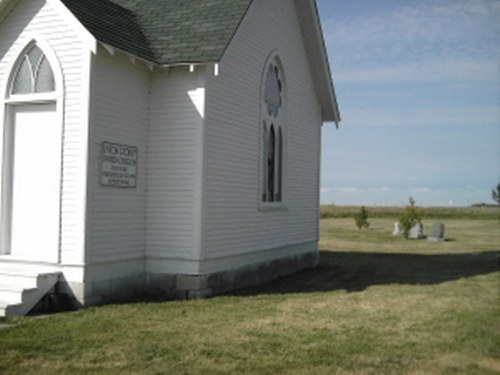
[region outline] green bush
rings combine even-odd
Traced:
[[[417,223],[421,223],[421,216],[417,209],[415,205],[415,200],[410,196],[409,201],[410,205],[406,206],[400,219],[399,220],[400,225],[403,232],[404,237],[407,239],[410,233],[412,227],[414,227]]]
[[[500,183],[498,183],[495,190],[494,188],[492,191],[492,199],[498,204],[496,205],[500,205]]]
[[[354,217],[356,226],[357,226],[360,231],[363,228],[368,228],[369,226],[368,218],[368,214],[364,206],[360,207],[360,211],[356,213]]]

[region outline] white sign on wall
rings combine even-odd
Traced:
[[[138,149],[137,147],[106,142],[102,142],[101,147],[101,159],[100,182],[102,186],[108,186],[126,188],[135,188],[137,185],[137,175]]]

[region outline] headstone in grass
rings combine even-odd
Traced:
[[[444,241],[444,234],[445,226],[444,224],[439,222],[434,222],[432,228],[432,235],[428,237],[428,240],[431,241],[437,242]]]
[[[412,227],[410,231],[409,238],[414,239],[421,239],[425,238],[423,231],[423,224],[421,223],[417,223]]]
[[[403,230],[402,232],[401,226],[399,222],[395,222],[394,225],[393,235],[398,236],[403,235]]]

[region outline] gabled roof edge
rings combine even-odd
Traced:
[[[68,23],[73,26],[78,33],[78,35],[82,37],[83,41],[86,46],[91,52],[95,54],[97,50],[97,40],[90,32],[76,17],[60,0],[46,0],[47,3],[53,6]]]
[[[301,25],[305,44],[311,66],[311,72],[313,76],[314,82],[318,90],[319,99],[322,106],[322,120],[325,122],[334,121],[337,127],[341,120],[340,113],[337,101],[326,47],[323,32],[321,26],[317,5],[315,0],[294,0],[298,12],[299,20]]]
[[[229,39],[218,60],[213,62],[219,63],[222,59],[226,52],[229,46],[232,42],[240,27],[248,12],[254,1],[255,0],[250,0],[248,5],[246,9],[243,13],[242,16],[239,21],[237,26],[234,30],[233,34],[232,35]]]
[[[46,0],[46,3],[54,7],[59,14],[71,25],[75,27],[88,49],[94,53],[96,52],[97,41],[92,35],[80,22],[59,0]],[[0,0],[0,24],[5,20],[18,4],[22,0]]]
[[[6,17],[7,17],[17,4],[20,0],[0,0],[0,22],[1,24]]]

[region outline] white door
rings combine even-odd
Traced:
[[[12,167],[11,177],[12,181],[11,190],[11,221],[10,252],[13,257],[38,261],[57,262],[59,250],[61,158],[61,126],[55,115],[55,104],[46,104],[40,105],[32,104],[12,107],[11,159]]]

